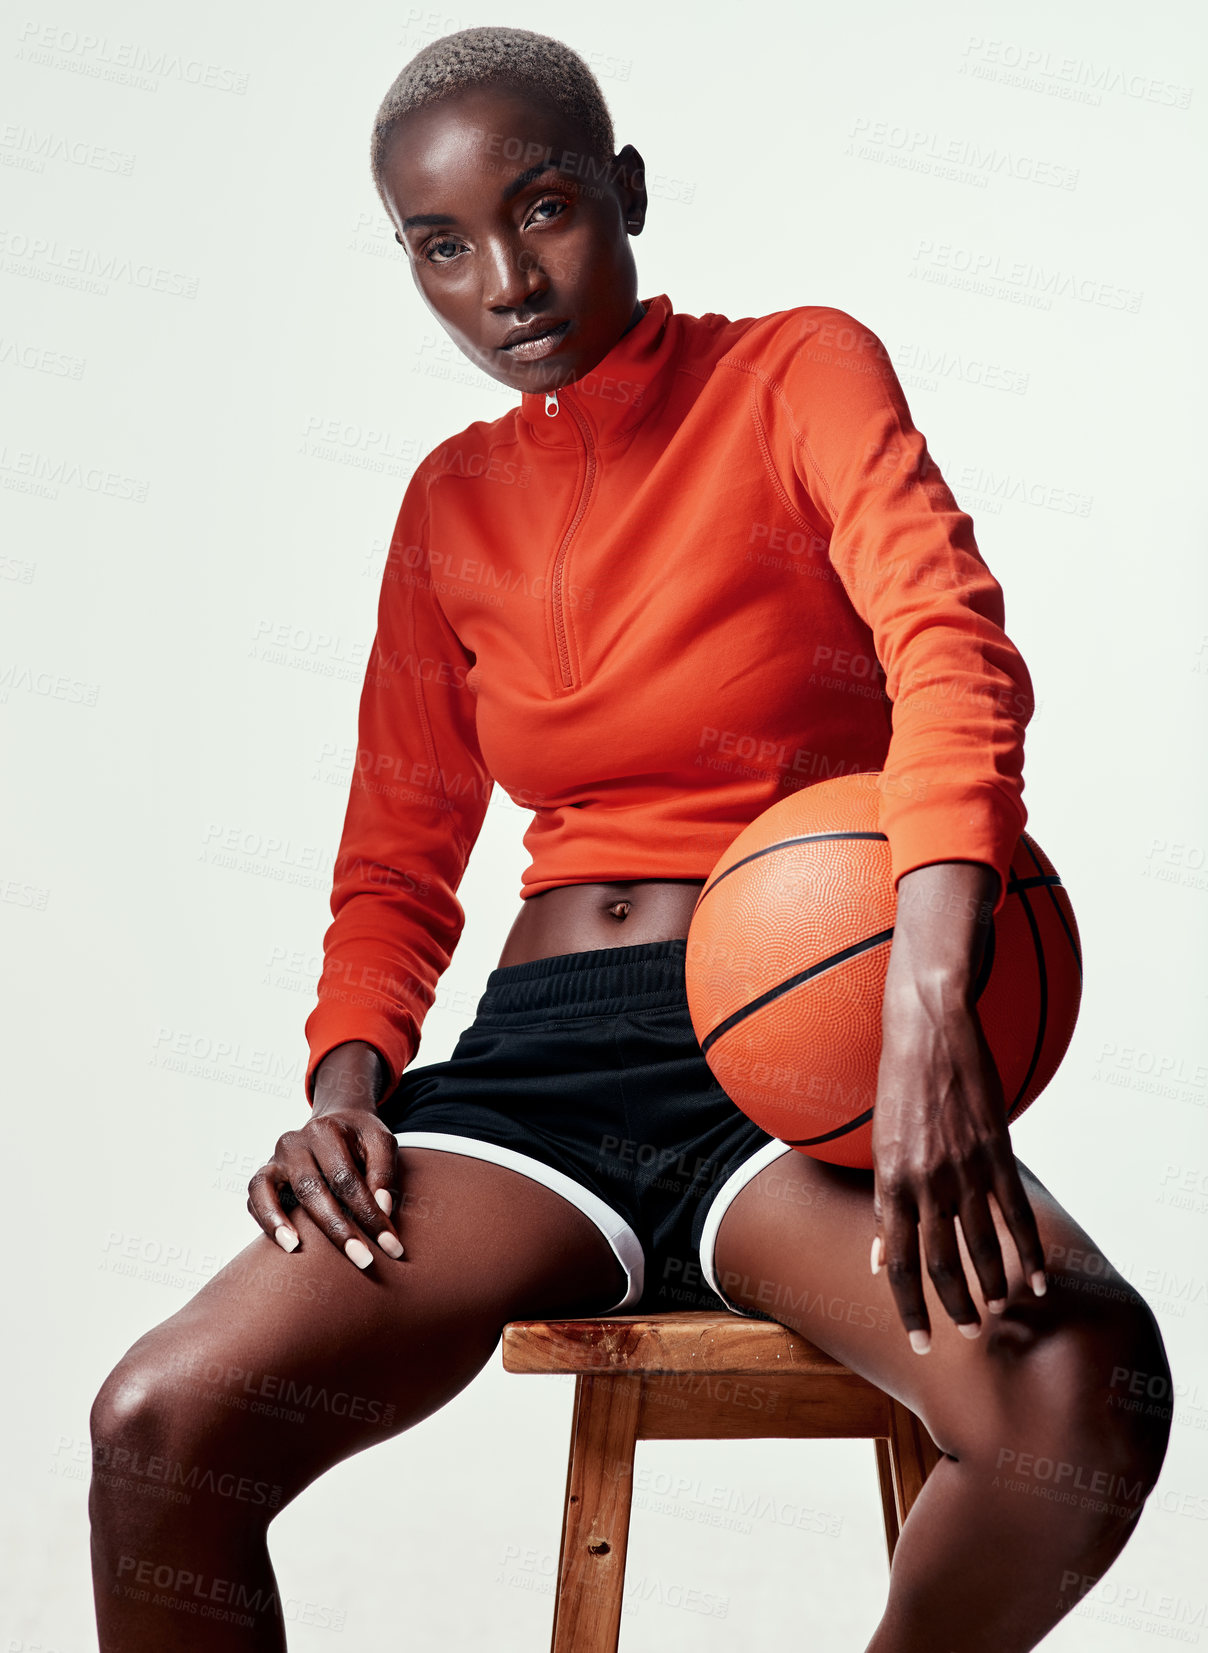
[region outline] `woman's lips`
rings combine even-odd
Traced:
[[[501,346],[501,350],[512,356],[525,360],[536,360],[549,355],[558,349],[566,336],[571,324],[569,319],[553,327],[548,331],[531,338],[519,340],[512,344]]]

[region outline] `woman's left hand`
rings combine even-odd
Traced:
[[[1018,1250],[1024,1274],[1038,1295],[1045,1291],[1043,1245],[1010,1145],[1001,1085],[971,996],[999,877],[991,867],[977,862],[942,862],[918,868],[899,880],[897,916],[883,1003],[883,1039],[872,1133],[875,1234],[872,1253],[873,1273],[885,1266],[899,1313],[917,1353],[930,1348],[930,1322],[923,1291],[920,1262],[920,1238],[929,1276],[946,1311],[967,1336],[977,1337],[982,1327],[957,1246],[957,1217],[988,1310],[1001,1314],[1007,1294],[1005,1266],[989,1202],[992,1194]]]

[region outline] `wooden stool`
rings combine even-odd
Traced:
[[[918,1418],[906,1407],[781,1324],[725,1313],[676,1312],[659,1315],[510,1323],[503,1328],[503,1365],[511,1373],[575,1374],[576,1383],[551,1653],[614,1653],[618,1646],[636,1441],[640,1439],[869,1438],[874,1440],[888,1553],[891,1562],[899,1528],[941,1453]]]

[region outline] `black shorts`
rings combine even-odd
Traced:
[[[627,1290],[607,1312],[639,1313],[724,1307],[749,1318],[769,1318],[730,1303],[718,1288],[712,1250],[722,1215],[737,1192],[757,1171],[791,1149],[755,1125],[730,1100],[706,1064],[691,1024],[684,986],[686,939],[673,939],[556,955],[492,970],[474,1016],[447,1060],[408,1068],[379,1112],[401,1144],[456,1152],[511,1167],[557,1192],[586,1214],[604,1235],[627,1274]]]

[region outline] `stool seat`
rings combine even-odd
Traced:
[[[636,1441],[642,1439],[867,1438],[874,1441],[888,1555],[892,1559],[900,1526],[941,1453],[911,1409],[780,1323],[721,1313],[680,1311],[663,1314],[511,1322],[503,1328],[502,1355],[505,1371],[522,1374],[573,1374],[576,1380],[551,1653],[617,1653]]]
[[[634,1315],[592,1319],[512,1322],[503,1333],[503,1364],[508,1372],[575,1373],[622,1368],[628,1372],[686,1371],[707,1366],[712,1370],[742,1373],[780,1369],[843,1373],[848,1368],[782,1324],[729,1314],[679,1311],[647,1316]]]

